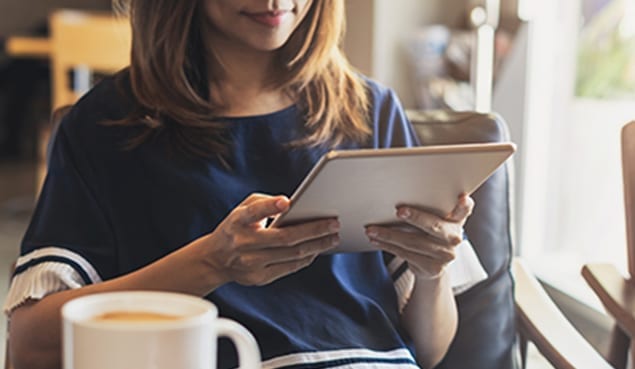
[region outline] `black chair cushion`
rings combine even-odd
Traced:
[[[445,358],[437,368],[448,369],[508,369],[517,367],[515,344],[516,335],[513,284],[510,268],[511,259],[513,254],[510,221],[509,179],[507,165],[498,170],[472,195],[476,204],[474,210],[465,227],[466,233],[488,274],[488,278],[466,292],[457,296],[459,315],[459,326],[457,334]],[[408,117],[414,125],[423,145],[430,145],[509,141],[506,123],[498,116],[491,114],[481,114],[470,112],[451,112],[441,111],[425,112],[411,111]]]

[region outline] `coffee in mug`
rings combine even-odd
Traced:
[[[225,336],[233,340],[238,352],[240,367],[248,369],[260,368],[260,354],[255,339],[244,327],[231,320],[219,318],[217,308],[209,301],[189,295],[163,292],[131,291],[95,294],[81,297],[70,301],[62,307],[63,325],[63,369],[175,369],[216,369],[217,341],[219,336]]]
[[[178,316],[144,311],[137,312],[127,311],[114,311],[98,315],[92,318],[91,321],[98,322],[112,323],[121,322],[145,322],[150,323],[160,321],[172,321],[182,319]]]

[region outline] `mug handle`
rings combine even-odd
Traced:
[[[219,318],[216,323],[217,331],[219,336],[224,336],[230,338],[234,343],[237,349],[240,369],[261,369],[260,354],[257,342],[252,334],[243,326],[232,320],[224,318]]]

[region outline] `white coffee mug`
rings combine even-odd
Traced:
[[[194,296],[174,293],[141,291],[94,294],[69,301],[62,307],[63,327],[63,369],[216,369],[218,336],[225,336],[232,339],[237,348],[240,367],[250,369],[261,367],[259,350],[255,339],[245,328],[234,321],[218,317],[218,310],[211,302]]]

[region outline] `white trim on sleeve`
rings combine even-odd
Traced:
[[[100,283],[102,279],[92,265],[85,259],[76,253],[65,249],[54,247],[49,247],[36,250],[19,258],[16,263],[16,271],[11,283],[3,308],[4,313],[8,315],[16,308],[30,300],[38,300],[50,294],[65,290],[79,288],[90,283]],[[90,280],[86,281],[82,274],[86,275]],[[81,273],[75,267],[81,268]]]
[[[67,259],[72,262],[76,263],[88,276],[90,278],[90,282],[94,283],[98,283],[102,281],[101,277],[96,270],[85,258],[78,254],[65,248],[55,247],[47,247],[38,249],[18,258],[16,264],[16,270],[34,260],[50,257],[59,257]]]
[[[363,369],[378,368],[402,368],[414,369],[418,367],[414,358],[409,350],[401,348],[390,351],[375,351],[367,349],[343,349],[337,350],[295,353],[277,357],[265,361],[261,364],[263,369],[312,367],[319,368]]]

